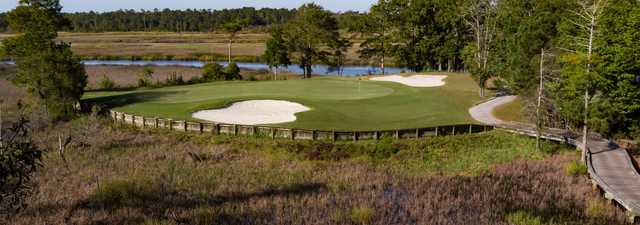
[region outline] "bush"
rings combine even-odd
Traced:
[[[151,85],[151,80],[153,76],[154,72],[153,68],[149,66],[145,66],[142,73],[139,75],[138,84],[139,87],[146,87]]]
[[[226,80],[237,80],[241,79],[240,73],[240,69],[234,61],[227,66],[225,70]]]
[[[96,191],[93,197],[93,203],[105,207],[115,207],[131,205],[150,199],[150,195],[157,192],[153,187],[152,183],[147,181],[125,180],[114,180],[112,181],[104,182]]]
[[[7,135],[6,139],[1,139],[0,150],[0,215],[9,212],[21,209],[27,198],[31,193],[34,184],[31,181],[34,175],[42,166],[43,151],[36,146],[31,140],[30,128],[27,120],[22,118],[7,130],[14,135]]]
[[[588,174],[588,170],[586,165],[584,163],[577,161],[572,161],[568,163],[567,163],[565,167],[565,171],[567,175],[572,176],[583,176]]]
[[[117,87],[116,83],[107,76],[105,75],[103,75],[103,77],[101,81],[100,80],[99,85],[98,83],[99,89],[106,90],[112,90],[116,88]]]
[[[590,217],[595,218],[601,218],[606,216],[608,210],[607,205],[606,203],[601,200],[597,199],[592,199],[587,202],[587,205],[585,209],[585,214]]]
[[[513,225],[541,225],[545,224],[539,219],[541,218],[534,216],[527,212],[522,211],[518,211],[516,212],[507,214],[506,218],[506,222]]]
[[[374,211],[372,208],[365,206],[361,206],[357,207],[354,207],[351,211],[350,218],[353,223],[363,225],[368,224],[372,221],[374,213]]]
[[[221,80],[225,79],[225,74],[223,71],[223,67],[220,65],[216,63],[207,63],[203,68],[203,73],[202,78],[209,81],[212,80]]]
[[[174,72],[170,76],[166,78],[165,83],[165,85],[169,86],[180,85],[184,85],[185,83],[182,76]]]

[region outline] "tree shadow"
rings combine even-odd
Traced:
[[[315,193],[327,190],[326,184],[318,183],[305,183],[303,184],[296,184],[280,188],[268,188],[257,192],[245,193],[240,192],[209,196],[197,196],[183,191],[173,190],[169,190],[161,185],[152,188],[139,193],[121,193],[115,194],[121,196],[127,196],[121,201],[113,201],[107,200],[95,194],[86,199],[76,202],[65,214],[65,221],[69,222],[76,212],[81,210],[117,212],[119,209],[138,210],[145,212],[146,215],[154,219],[170,219],[165,217],[164,212],[171,210],[187,211],[205,207],[218,207],[227,203],[239,203],[258,198],[289,197]],[[219,224],[251,224],[251,221],[262,220],[270,216],[266,213],[254,212],[249,214],[238,213],[240,214],[216,213],[210,216]],[[115,221],[92,221],[92,224],[107,224],[112,223]],[[175,222],[188,223],[190,221],[177,221]],[[137,218],[120,218],[125,220]],[[183,220],[190,220],[190,218],[183,218]],[[131,190],[124,190],[127,192]]]

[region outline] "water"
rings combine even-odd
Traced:
[[[85,65],[121,65],[126,66],[130,65],[143,66],[149,65],[156,66],[177,66],[200,67],[204,66],[205,62],[199,61],[185,61],[167,60],[145,61],[115,60],[86,60],[88,61],[83,61]],[[379,67],[363,66],[344,66],[342,69],[342,75],[347,76],[355,76],[375,74],[381,74],[381,70]],[[238,67],[242,69],[257,70],[268,70],[269,68],[265,63],[253,63],[237,62]],[[331,71],[327,65],[314,65],[312,68],[313,74],[326,75],[339,75],[338,71]],[[294,64],[286,68],[281,68],[280,71],[286,71],[298,74],[303,74],[303,70],[299,66]],[[410,70],[405,68],[387,67],[385,69],[385,74],[396,74]],[[227,66],[228,62],[216,62],[224,66]]]

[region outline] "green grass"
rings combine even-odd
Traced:
[[[451,124],[474,123],[467,112],[469,107],[482,100],[477,94],[477,87],[469,76],[460,74],[449,74],[446,86],[433,88],[415,88],[390,82],[381,82],[342,78],[318,78],[302,80],[252,82],[241,81],[233,82],[216,82],[197,85],[173,87],[149,90],[140,90],[125,92],[91,92],[86,94],[85,99],[112,107],[116,110],[139,115],[188,120],[194,120],[190,115],[199,110],[224,107],[234,102],[248,100],[274,99],[294,101],[311,108],[311,111],[298,114],[298,121],[277,125],[279,126],[312,129],[359,130],[414,128]]]
[[[524,105],[521,98],[517,98],[516,100],[506,104],[496,107],[493,112],[494,116],[504,121],[517,122],[527,122],[526,118],[523,114],[522,110]]]

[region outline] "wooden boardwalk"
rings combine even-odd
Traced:
[[[637,217],[640,216],[640,174],[636,162],[632,158],[626,149],[621,148],[614,143],[597,135],[591,135],[588,140],[587,153],[585,161],[587,163],[589,175],[594,186],[599,188],[604,193],[604,197],[619,204],[627,210],[627,214],[631,222],[635,222]],[[574,133],[565,130],[557,129],[548,129],[543,132],[543,139],[562,142],[570,144],[574,146],[582,146],[580,136]],[[527,124],[506,123],[502,122],[499,124],[493,124],[497,128],[511,132],[536,137],[535,127]],[[487,111],[487,107],[495,107],[502,100],[498,98],[485,103],[485,105],[481,104],[469,110],[471,115],[479,115]],[[476,119],[482,122],[491,123],[481,118]]]

